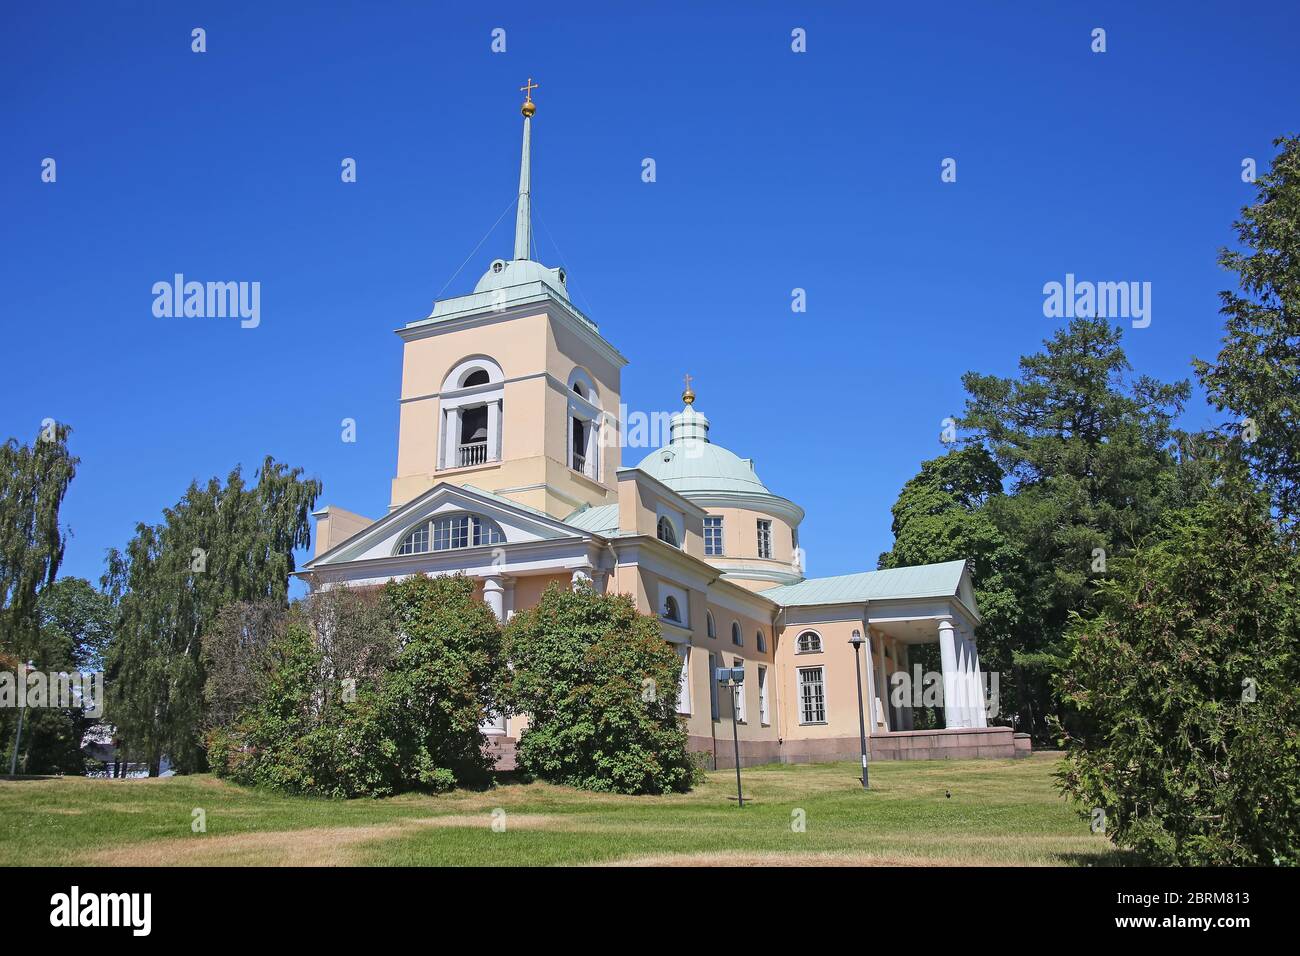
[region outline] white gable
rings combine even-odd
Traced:
[[[497,499],[458,486],[440,484],[307,564],[303,570],[317,570],[340,564],[394,557],[401,542],[409,532],[438,516],[469,513],[489,518],[499,526],[507,546],[521,543],[584,537],[583,533],[559,521],[521,506],[512,506]]]

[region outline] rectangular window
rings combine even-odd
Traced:
[[[689,646],[683,646],[677,649],[682,661],[679,682],[679,691],[677,707],[678,713],[687,715],[691,714],[689,669],[690,651]]]
[[[716,721],[720,718],[719,706],[718,685],[716,677],[716,672],[718,668],[718,659],[715,654],[709,653],[709,682],[710,692],[711,714],[712,720]]]
[[[769,723],[769,712],[767,678],[767,668],[759,666],[757,670],[757,675],[759,695],[759,710],[760,724],[766,727]]]
[[[732,688],[733,696],[733,704],[736,710],[736,718],[739,723],[745,723],[747,719],[745,692],[745,685],[742,683]],[[733,666],[737,668],[743,668],[745,663],[743,659],[735,658]]]
[[[571,419],[571,432],[572,438],[570,452],[570,467],[574,470],[585,474],[587,469],[587,462],[586,457],[588,436],[587,431],[589,426],[582,419],[575,418]]]
[[[706,556],[719,556],[724,554],[723,545],[723,517],[705,517],[704,522],[704,540]]]
[[[826,715],[823,670],[820,666],[811,668],[802,668],[798,670],[801,724],[825,723]]]
[[[771,521],[764,519],[758,519],[757,524],[757,533],[758,557],[770,559],[772,557],[771,534]]]

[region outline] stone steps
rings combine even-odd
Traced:
[[[515,738],[504,736],[493,736],[486,737],[484,750],[495,758],[495,771],[511,771],[517,769],[516,755],[517,751]]]

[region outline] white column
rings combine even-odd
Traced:
[[[454,408],[445,409],[444,418],[444,441],[443,468],[454,468],[458,466],[457,450],[459,441],[458,428],[458,411]]]
[[[504,585],[500,576],[493,575],[483,578],[483,591],[484,599],[496,618],[503,623],[505,619],[504,598]]]
[[[594,480],[599,480],[600,474],[600,454],[599,433],[600,423],[598,418],[588,422],[588,431],[586,449],[586,475]]]
[[[962,716],[958,727],[971,727],[971,647],[970,642],[962,632],[957,630],[957,713]]]
[[[501,459],[501,402],[494,400],[487,405],[487,425],[488,437],[487,453],[489,461],[497,461]]]
[[[977,646],[973,637],[969,638],[972,656],[972,719],[972,726],[979,727],[987,727],[987,718],[985,689],[983,675],[980,665],[980,660]]]
[[[883,731],[888,732],[891,728],[888,713],[888,681],[885,668],[884,639],[879,637],[880,645],[880,653],[876,659],[876,687],[877,697],[873,704],[872,718],[878,722],[884,721]]]
[[[945,727],[953,728],[962,726],[958,708],[958,678],[957,639],[953,625],[950,620],[941,620],[938,627],[942,676],[943,682]]]
[[[505,614],[505,620],[508,621],[513,615],[515,611],[515,578],[503,578],[504,588],[503,603]]]
[[[865,720],[867,736],[869,737],[877,735],[875,716],[876,681],[875,676],[875,665],[871,639],[868,632],[863,647],[864,665],[866,685],[863,691],[865,695]]]
[[[905,701],[900,710],[900,722],[902,730],[909,731],[914,730],[914,715],[911,699]],[[910,645],[898,644],[899,654],[898,669],[911,675]],[[913,693],[918,692],[919,688],[913,688]]]

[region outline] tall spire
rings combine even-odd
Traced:
[[[537,109],[531,98],[531,91],[539,87],[531,81],[531,76],[521,91],[526,92],[526,100],[521,109],[523,117],[523,137],[520,179],[514,250],[514,260],[526,260],[530,258],[531,235],[530,194],[530,138],[531,118]]]

